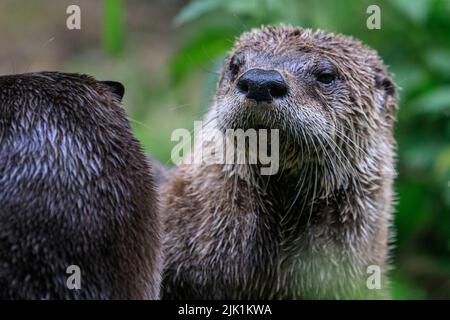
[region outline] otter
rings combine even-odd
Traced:
[[[162,187],[161,204],[165,227],[163,246],[166,256],[163,279],[162,298],[167,299],[336,299],[389,298],[389,248],[392,243],[393,180],[395,175],[394,162],[395,145],[393,129],[397,106],[395,86],[386,67],[375,51],[349,36],[282,25],[253,29],[240,37],[226,59],[218,83],[215,98],[204,119],[204,136],[216,129],[222,132],[229,129],[274,129],[279,131],[279,171],[270,175],[261,175],[260,164],[180,163]],[[208,152],[209,143],[200,145]]]
[[[162,263],[160,233],[162,228],[157,210],[157,201],[152,173],[140,144],[134,137],[121,102],[124,92],[123,84],[112,81],[98,81],[86,75],[50,72],[0,76],[0,299],[159,299]]]

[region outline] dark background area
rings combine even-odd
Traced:
[[[199,120],[209,104],[224,56],[231,47],[236,36],[249,29],[265,24],[284,23],[352,35],[377,50],[391,70],[399,87],[400,106],[396,128],[398,147],[398,177],[396,181],[397,201],[395,217],[396,242],[392,257],[393,265],[392,277],[393,297],[397,299],[450,298],[450,0],[335,1],[289,0],[201,0],[191,1],[161,0],[49,1],[1,0],[0,5],[0,74],[6,74],[48,70],[87,73],[99,79],[120,80],[126,87],[124,103],[135,132],[147,151],[170,165],[170,151],[174,145],[170,140],[170,133],[177,128],[193,128],[193,120]],[[81,30],[67,30],[66,25],[66,7],[75,3],[81,7]],[[381,30],[369,30],[366,25],[368,5],[377,4],[381,10]]]

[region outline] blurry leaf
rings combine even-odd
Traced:
[[[227,8],[229,12],[234,12],[232,13],[241,15],[245,14],[254,15],[255,13],[259,11],[257,6],[264,6],[266,2],[266,1],[249,0],[243,1],[238,1],[230,0],[225,2]]]
[[[439,212],[435,231],[440,234],[442,238],[450,244],[450,146],[441,151],[437,156],[435,161],[434,170],[434,174],[438,181],[439,195],[441,195],[444,201],[443,201],[441,209],[445,212]],[[448,250],[450,254],[450,246]]]
[[[123,50],[124,46],[123,23],[123,17],[122,15],[124,11],[121,0],[104,0],[103,30],[103,39],[105,50],[112,55],[116,55],[120,54]]]
[[[300,24],[301,19],[299,17],[300,11],[298,1],[294,0],[230,0],[226,1],[212,0],[196,0],[189,3],[174,20],[175,26],[179,26],[188,22],[191,22],[205,16],[218,12],[223,16],[228,16],[240,24],[239,28],[243,26],[247,31],[253,27],[258,27],[262,24],[276,24],[280,23],[289,24]],[[229,25],[234,31],[237,25]]]
[[[426,58],[427,62],[432,69],[443,76],[448,77],[450,76],[450,49],[437,47],[438,48],[433,48],[429,49],[426,53]]]
[[[416,23],[424,23],[426,19],[428,13],[428,9],[431,1],[427,0],[417,0],[413,1],[407,0],[394,0],[390,2],[413,21]]]
[[[215,62],[211,64],[211,72],[208,72],[205,82],[203,93],[201,98],[201,102],[202,110],[205,112],[210,105],[217,86],[218,78],[219,80],[220,71],[223,65],[223,59],[220,57],[215,60]]]
[[[208,29],[198,34],[196,38],[190,40],[188,45],[174,57],[171,66],[171,73],[175,81],[178,81],[182,78],[189,72],[201,67],[205,68],[214,63],[214,61],[219,55],[224,55],[232,45],[235,36],[233,32],[227,29]]]
[[[416,113],[441,113],[448,114],[450,111],[450,86],[443,86],[432,90],[420,96],[412,101],[411,109]]]
[[[181,10],[181,12],[175,17],[174,22],[175,26],[179,26],[185,23],[190,22],[194,20],[200,16],[206,13],[222,7],[222,2],[218,0],[196,0],[191,2]]]
[[[432,217],[427,210],[426,205],[424,201],[427,196],[427,186],[423,183],[412,181],[411,180],[406,182],[404,181],[399,183],[397,187],[398,199],[397,211],[395,217],[395,221],[397,229],[397,242],[400,244],[414,236],[420,226],[422,229]]]
[[[400,147],[400,153],[403,166],[409,171],[418,173],[421,172],[425,172],[430,170],[442,146],[436,142],[430,143],[425,136],[419,137],[412,134],[411,136],[404,139],[402,144]]]
[[[412,63],[403,63],[401,64],[397,64],[391,68],[395,81],[398,86],[400,90],[400,94],[408,94],[426,81],[426,73],[422,66],[417,65]]]
[[[450,175],[447,176],[447,181],[444,181],[441,187],[443,189],[444,197],[444,202],[440,212],[438,212],[437,216],[434,222],[434,227],[433,231],[439,239],[440,236],[441,241],[434,246],[440,245],[438,246],[446,246],[446,250],[448,253],[447,257],[450,257],[450,227],[449,229],[450,223]]]
[[[443,149],[436,158],[435,162],[435,166],[434,169],[437,176],[445,176],[450,174],[450,147],[446,147],[448,148]]]
[[[397,271],[391,275],[391,286],[392,298],[396,300],[404,300],[421,299],[425,299],[425,294],[423,289],[419,287],[411,280],[407,278],[404,274]]]

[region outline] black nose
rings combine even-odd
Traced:
[[[240,91],[245,94],[247,98],[256,100],[257,101],[265,101],[270,102],[275,98],[284,97],[287,93],[287,86],[282,75],[278,71],[272,70],[250,69],[241,76],[238,81],[237,86]]]

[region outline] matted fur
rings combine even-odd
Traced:
[[[0,299],[126,299],[159,298],[161,265],[160,222],[157,216],[157,206],[152,174],[140,144],[133,136],[119,97],[106,85],[84,75],[44,72],[0,77]],[[65,271],[70,264],[81,267],[81,290],[69,290],[65,284],[69,275]]]
[[[214,102],[204,119],[206,129],[271,128],[280,130],[280,171],[274,176],[261,176],[256,165],[179,165],[161,191],[166,234],[164,248],[167,257],[163,282],[163,299],[230,299],[371,298],[389,297],[386,277],[391,230],[395,144],[392,133],[397,102],[394,87],[386,68],[376,53],[351,37],[287,26],[258,28],[241,36],[225,62],[218,85]],[[270,105],[258,106],[238,91],[236,84],[241,74],[253,68],[278,70],[288,85],[288,96],[275,99]],[[369,265],[378,265],[382,271],[382,290],[369,290],[366,285]],[[331,86],[320,84],[314,76],[323,68],[333,69],[337,77]]]

